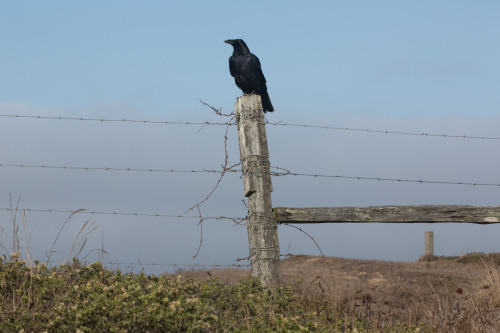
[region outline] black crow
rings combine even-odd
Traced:
[[[259,59],[253,54],[249,50],[245,42],[240,39],[235,39],[233,40],[226,40],[224,42],[233,46],[233,53],[229,60],[229,67],[231,75],[234,77],[236,85],[242,90],[244,94],[258,94],[261,96],[264,113],[274,111],[272,104],[267,91],[266,80],[262,71]]]

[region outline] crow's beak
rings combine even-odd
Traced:
[[[225,40],[224,43],[231,44],[233,44],[233,40]]]

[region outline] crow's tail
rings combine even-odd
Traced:
[[[264,111],[265,114],[267,112],[265,111],[272,112],[274,111],[274,109],[268,94],[267,91],[266,91],[261,94],[262,103]]]

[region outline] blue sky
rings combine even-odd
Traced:
[[[98,104],[128,104],[147,112],[165,113],[165,109],[184,110],[198,106],[195,96],[207,99],[211,97],[217,102],[237,90],[227,83],[227,73],[220,70],[227,66],[228,45],[221,44],[225,38],[243,38],[261,59],[275,100],[284,108],[298,112],[307,107],[322,109],[329,100],[338,112],[406,115],[469,114],[471,108],[481,107],[480,114],[495,115],[495,109],[483,101],[494,98],[497,86],[499,49],[495,42],[498,25],[496,19],[500,6],[493,2],[472,3],[467,1],[442,2],[438,4],[428,1],[418,3],[390,1],[361,5],[351,2],[317,2],[313,5],[301,2],[257,3],[251,7],[241,2],[154,2],[120,1],[98,2],[31,1],[19,3],[3,3],[1,9],[2,71],[9,80],[3,80],[1,88],[2,99],[21,101],[35,105],[90,108]],[[290,92],[300,91],[303,99],[290,101]],[[232,109],[232,103],[218,103]]]
[[[386,130],[475,135],[498,137],[500,94],[500,46],[498,42],[500,4],[493,1],[386,1],[366,3],[333,1],[300,2],[296,1],[253,2],[93,1],[78,2],[56,1],[0,1],[0,113],[184,121],[221,121],[199,102],[199,98],[227,112],[233,111],[235,98],[241,94],[229,74],[227,60],[233,50],[222,41],[229,38],[242,38],[260,59],[276,113],[267,115],[270,121]],[[276,165],[300,172],[400,178],[498,183],[499,140],[466,140],[413,137],[268,126],[271,161]],[[204,127],[73,122],[0,118],[1,163],[184,169],[219,168],[224,158],[222,127]],[[218,178],[212,175],[146,174],[5,168],[0,169],[0,207],[7,207],[9,194],[21,198],[21,205],[26,208],[150,212],[180,214],[206,196]],[[181,263],[231,263],[247,254],[245,229],[216,221],[205,221],[203,246],[197,260],[192,259],[200,238],[196,221],[91,216],[100,226],[111,261]],[[499,251],[495,226],[445,225],[371,225],[307,226],[327,255],[392,260],[415,260],[423,250],[423,230],[435,229],[436,251],[448,255],[472,251]],[[458,186],[405,184],[344,180],[323,180],[275,177],[273,205],[303,207],[409,204],[455,204],[498,205],[499,189]],[[239,176],[227,175],[218,191],[203,207],[204,215],[244,216]],[[41,260],[66,216],[31,212],[26,217],[33,225],[33,251]],[[281,252],[317,254],[313,244],[295,231],[280,227]],[[231,162],[239,161],[235,128],[228,139]],[[75,234],[69,228],[59,250],[62,259]],[[6,213],[0,219],[6,232],[10,223]],[[76,233],[87,216],[75,222]]]

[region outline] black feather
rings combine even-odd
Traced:
[[[270,112],[274,111],[274,109],[268,94],[267,89],[266,80],[262,71],[259,59],[253,54],[249,50],[245,42],[240,39],[236,39],[232,40],[227,40],[224,42],[233,46],[233,53],[229,60],[230,75],[234,77],[236,85],[242,90],[244,94],[258,94],[261,96],[264,112],[268,111]]]

